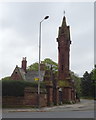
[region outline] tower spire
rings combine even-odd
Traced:
[[[59,66],[58,70],[59,74],[58,72],[58,78],[61,80],[66,80],[69,76],[69,59],[70,55],[69,57],[70,53],[69,55],[70,51],[70,33],[69,26],[67,26],[66,22],[66,18],[64,15],[63,19],[61,28],[60,26],[59,28],[59,32],[57,40],[58,44],[58,55],[59,53],[58,57],[59,55],[58,62]]]
[[[64,14],[62,23],[62,27],[66,26],[66,19],[65,15],[65,11],[64,9],[63,14]]]
[[[62,23],[62,27],[66,26],[66,17],[64,15]]]
[[[63,16],[62,26],[59,27],[59,32],[57,40],[58,44],[58,85],[61,89],[62,87],[62,102],[67,101],[75,101],[75,93],[74,86],[72,86],[72,82],[71,82],[72,80],[70,74],[70,42],[71,44],[70,37],[70,28],[71,27],[67,26],[66,22],[65,11],[64,14],[64,18]]]

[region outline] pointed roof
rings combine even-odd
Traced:
[[[60,38],[60,36],[63,36],[69,40],[70,40],[70,26],[67,25],[66,18],[64,14],[61,26],[59,28],[58,34],[58,38]],[[57,41],[58,41],[58,40],[57,39]]]
[[[27,80],[25,78],[25,71],[21,68],[16,65],[15,71],[19,72],[23,80]]]
[[[65,27],[66,25],[66,17],[64,15],[62,23],[62,27]]]
[[[40,77],[38,75],[38,71],[35,71],[31,70],[33,71],[28,71],[26,72],[21,68],[16,65],[16,66],[11,76],[13,75],[14,76],[13,74],[18,74],[20,78],[20,80],[26,80],[24,81],[34,82],[36,80],[34,79]],[[42,82],[44,79],[45,71],[40,71],[41,79]]]
[[[26,80],[25,77],[25,71],[24,70],[20,68],[16,65],[16,66],[11,76],[12,80],[16,79],[15,78],[19,80]],[[17,76],[18,76],[18,77],[17,78]]]
[[[67,30],[66,19],[66,17],[64,15],[61,27],[59,27],[59,35],[66,34]]]

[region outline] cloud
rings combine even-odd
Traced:
[[[42,56],[41,58],[42,60],[47,57],[52,59],[57,62],[58,62],[58,42],[57,44],[56,39],[58,36],[58,29],[62,22],[63,14],[64,16],[63,11],[66,10],[67,24],[70,25],[71,33],[71,38],[72,42],[71,49],[71,57],[70,61],[71,65],[71,69],[77,73],[81,76],[85,70],[90,70],[93,66],[93,53],[93,22],[93,9],[94,7],[92,3],[59,3],[61,2],[53,3],[42,3],[36,2],[32,3],[18,3],[14,2],[16,3],[0,3],[0,45],[1,45],[0,49],[0,53],[2,60],[0,60],[1,72],[0,78],[4,77],[11,74],[14,69],[15,65],[17,65],[21,66],[21,60],[23,56],[26,56],[28,61],[28,65],[38,61],[38,50],[39,30],[39,26],[40,22],[46,15],[50,16],[48,20],[43,21],[42,26]]]

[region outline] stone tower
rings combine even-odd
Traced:
[[[58,68],[59,66],[58,71],[58,80],[63,80],[63,81],[67,80],[70,76],[69,71],[69,58],[70,54],[69,56],[70,50],[70,43],[71,45],[70,36],[70,28],[71,27],[67,26],[66,22],[66,18],[64,15],[61,27],[59,27],[59,31],[57,40],[58,44]]]

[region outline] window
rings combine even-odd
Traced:
[[[62,69],[63,72],[63,64],[61,69]]]

